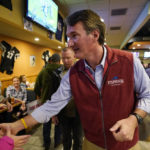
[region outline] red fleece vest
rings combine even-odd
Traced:
[[[117,142],[114,138],[112,134],[109,130],[116,122],[120,120],[128,117],[133,110],[135,105],[134,94],[134,82],[133,61],[133,57],[131,53],[120,51],[122,50],[111,49],[106,46],[107,51],[107,55],[104,70],[102,86],[101,92],[97,89],[95,82],[92,81],[88,75],[85,70],[84,61],[82,60],[78,61],[75,65],[70,72],[70,81],[72,92],[80,117],[84,131],[85,137],[91,142],[101,147],[105,148],[105,146],[102,122],[104,121],[104,125],[106,138],[107,148],[109,150],[126,150],[133,146],[137,142],[138,138],[138,130],[136,129],[134,137],[132,141],[126,142]],[[103,113],[101,112],[103,107]]]

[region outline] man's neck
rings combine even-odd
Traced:
[[[96,67],[99,63],[100,64],[101,61],[103,57],[104,53],[103,47],[101,46],[100,46],[96,49],[94,49],[96,50],[92,52],[88,58],[86,58],[86,61],[88,65],[92,67],[92,68],[94,71]]]

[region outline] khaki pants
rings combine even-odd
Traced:
[[[90,142],[85,138],[84,139],[82,149],[83,150],[106,150],[102,148],[97,146],[97,145],[94,144]],[[136,145],[129,149],[130,150],[142,150],[140,147],[139,143],[136,144]]]

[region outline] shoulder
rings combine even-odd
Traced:
[[[20,86],[20,88],[22,91],[26,91],[26,87],[22,86]]]
[[[11,90],[15,88],[13,87],[15,86],[11,85],[7,87],[7,90]]]
[[[77,71],[78,70],[79,71],[84,70],[85,66],[84,64],[84,60],[82,59],[80,60],[79,60],[71,67],[70,72],[72,72],[76,70]]]

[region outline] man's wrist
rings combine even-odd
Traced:
[[[134,112],[131,114],[133,117],[134,115],[137,120],[138,124],[142,124],[143,122],[143,118],[137,113]]]

